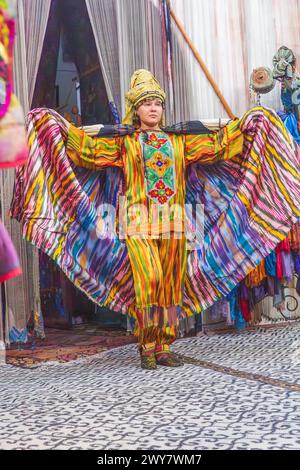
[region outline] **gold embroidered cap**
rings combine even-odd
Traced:
[[[133,74],[131,78],[129,91],[125,94],[125,116],[122,121],[123,124],[133,125],[134,112],[139,103],[145,99],[150,98],[157,98],[164,102],[166,97],[165,93],[161,87],[158,81],[151,72],[145,69],[137,69]]]

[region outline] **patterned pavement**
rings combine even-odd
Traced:
[[[129,449],[156,450],[189,449],[195,450],[214,449],[300,449],[300,324],[294,323],[282,329],[259,329],[254,332],[195,337],[178,340],[173,347],[177,353],[185,357],[186,363],[183,367],[173,369],[161,367],[154,371],[140,370],[136,344],[124,346],[94,356],[67,363],[46,363],[34,369],[24,369],[4,364],[0,365],[1,378],[0,393],[0,449]]]

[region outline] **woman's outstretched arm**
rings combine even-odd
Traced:
[[[185,161],[186,165],[193,163],[198,163],[206,165],[213,164],[221,160],[228,160],[232,158],[236,155],[242,152],[243,148],[244,137],[242,132],[240,129],[240,119],[237,118],[230,122],[224,127],[219,130],[208,134],[190,135],[186,135],[185,142]]]
[[[109,167],[123,167],[120,150],[120,137],[90,137],[85,131],[74,126],[66,121],[68,133],[66,143],[66,152],[69,158],[78,166],[93,170],[100,170]]]

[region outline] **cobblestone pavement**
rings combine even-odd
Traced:
[[[140,368],[136,344],[124,346],[94,356],[67,363],[46,363],[34,369],[24,369],[4,364],[0,365],[1,380],[0,393],[0,449],[195,449],[300,449],[300,325],[295,323],[281,329],[260,330],[235,334],[227,334],[189,338],[177,341],[174,346],[175,351],[184,357],[186,364],[182,367],[173,369],[161,367],[154,371],[145,371]]]

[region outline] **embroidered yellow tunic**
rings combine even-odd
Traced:
[[[239,122],[237,118],[220,131],[209,134],[189,135],[170,133],[166,133],[162,131],[137,131],[129,135],[114,137],[90,137],[82,130],[70,125],[66,147],[68,155],[76,165],[93,170],[99,170],[109,167],[118,167],[123,169],[125,178],[126,188],[125,194],[127,207],[127,236],[137,232],[152,236],[175,231],[184,232],[185,174],[186,165],[197,162],[207,165],[213,164],[222,159],[229,159],[242,152],[243,140],[243,135],[239,127]]]

